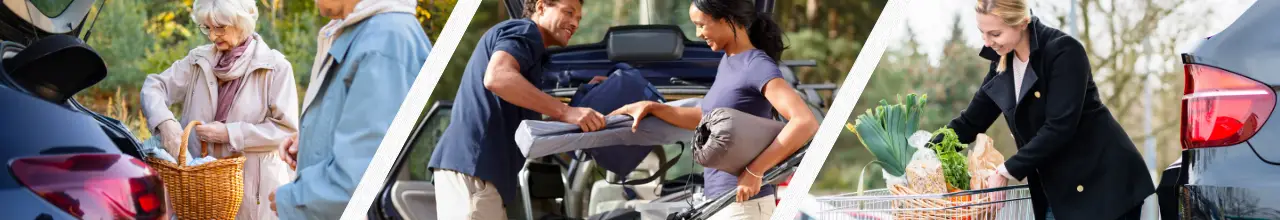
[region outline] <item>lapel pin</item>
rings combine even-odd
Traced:
[[[1034,95],[1036,98],[1040,98],[1041,95],[1040,94],[1037,90],[1035,93],[1034,91]]]

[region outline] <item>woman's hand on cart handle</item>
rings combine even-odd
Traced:
[[[999,174],[995,174],[993,175],[987,175],[985,183],[987,188],[1003,187],[1007,185],[1008,178],[1003,175]],[[994,207],[998,209],[1002,207],[1007,193],[1006,191],[997,191],[988,193],[989,194]]]

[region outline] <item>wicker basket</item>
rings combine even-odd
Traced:
[[[198,121],[192,121],[184,129],[176,164],[171,162],[156,158],[146,158],[147,162],[160,176],[168,194],[174,212],[179,219],[235,219],[243,198],[243,166],[245,158],[241,155],[220,159],[195,166],[186,166],[185,158],[187,153],[188,139],[195,126],[202,124]],[[201,141],[202,157],[207,156],[209,151],[207,143]]]
[[[983,204],[994,201],[987,194],[979,194],[977,195],[968,195],[943,198],[927,198],[911,199],[895,201],[893,205],[895,208],[912,210],[914,211],[902,211],[894,213],[895,219],[939,219],[962,220],[972,220],[995,219],[997,208],[990,204]],[[916,195],[925,194],[916,191],[907,186],[901,185],[891,185],[890,190],[893,195]]]

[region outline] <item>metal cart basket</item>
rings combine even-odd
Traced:
[[[949,219],[974,220],[1034,219],[1034,214],[1027,185],[1021,185],[939,194],[894,194],[893,190],[902,190],[901,186],[896,185],[886,189],[869,190],[861,193],[852,193],[829,196],[810,197],[801,204],[803,214],[802,218],[809,219]]]

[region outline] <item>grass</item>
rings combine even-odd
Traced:
[[[122,122],[138,140],[145,140],[151,137],[152,135],[147,127],[146,117],[142,114],[140,106],[132,106],[131,104],[139,103],[137,92],[125,92],[137,90],[125,90],[118,87],[112,92],[91,92],[85,94],[94,94],[92,95],[81,95],[76,99],[81,102],[85,107],[104,116],[118,120]]]

